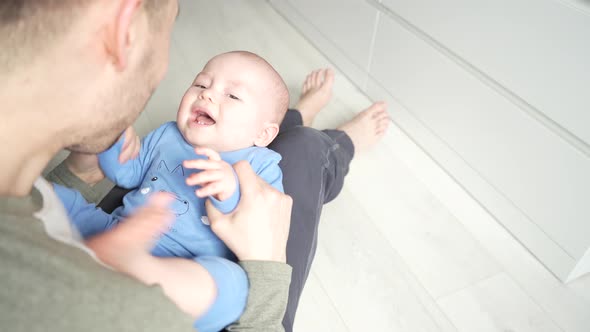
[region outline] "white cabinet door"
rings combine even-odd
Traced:
[[[421,126],[444,147],[444,154],[438,146],[426,144],[422,145],[440,164],[484,205],[511,232],[560,277],[565,279],[574,266],[571,261],[580,260],[590,245],[590,159],[539,121],[533,118],[510,99],[489,84],[477,71],[449,56],[446,50],[389,17],[383,16],[377,29],[370,77],[374,87],[380,86],[403,104]],[[452,164],[446,156],[451,156],[470,169],[470,176]],[[375,96],[377,91],[371,87],[368,95]],[[472,173],[479,177],[478,182],[470,179]],[[408,133],[413,134],[414,129],[410,128]],[[471,30],[477,27],[464,27]]]
[[[282,14],[298,29],[343,72],[358,86],[364,86],[375,24],[378,11],[367,3],[361,0],[270,0],[274,7]]]
[[[546,0],[498,0],[494,1],[452,0],[445,1],[425,0],[383,0],[383,4],[447,48],[475,68],[491,78],[499,85],[528,105],[531,113],[540,112],[539,116],[549,119],[540,119],[557,130],[562,129],[565,136],[569,134],[584,141],[590,152],[590,12],[572,8],[562,1]]]

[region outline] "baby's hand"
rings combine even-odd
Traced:
[[[200,169],[203,171],[191,175],[186,179],[186,183],[192,186],[200,184],[201,188],[195,191],[196,195],[201,198],[208,196],[212,196],[219,201],[223,201],[231,197],[237,188],[237,185],[232,166],[228,163],[222,160],[219,154],[214,150],[207,148],[196,148],[195,153],[206,156],[210,159],[186,160],[183,164],[185,168]]]
[[[124,137],[124,142],[119,157],[119,163],[123,164],[130,160],[137,158],[139,154],[141,146],[141,142],[133,127],[131,126],[126,129],[127,130],[123,133]]]

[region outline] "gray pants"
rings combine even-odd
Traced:
[[[283,156],[280,165],[282,170],[284,191],[293,198],[290,232],[287,247],[287,262],[293,269],[287,309],[283,322],[286,332],[292,332],[297,307],[316,252],[319,220],[323,205],[332,200],[338,195],[343,185],[344,178],[348,171],[350,162],[354,154],[354,147],[351,140],[344,132],[336,130],[328,130],[320,131],[307,127],[302,126],[302,119],[300,113],[295,110],[289,110],[281,125],[279,134],[269,147]],[[101,208],[109,213],[122,204],[122,198],[129,191],[121,188],[116,187],[98,204]]]
[[[307,127],[302,127],[302,118],[297,110],[289,110],[282,124],[278,136],[269,147],[283,156],[280,165],[283,172],[283,184],[285,193],[293,198],[290,232],[287,247],[287,262],[293,269],[288,304],[283,324],[287,332],[292,332],[297,307],[316,251],[319,220],[323,205],[332,200],[339,194],[354,154],[354,147],[351,140],[344,132],[336,130],[328,130],[320,131]]]

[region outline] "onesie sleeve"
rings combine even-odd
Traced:
[[[281,155],[269,149],[265,149],[260,152],[252,162],[253,169],[260,177],[276,189],[283,193],[284,193],[283,185],[282,181],[283,177],[281,168],[279,167],[279,163],[282,158]]]
[[[113,227],[116,222],[113,218],[109,218],[109,215],[103,211],[94,204],[88,203],[80,193],[79,191],[53,183],[53,187],[57,196],[58,196],[66,211],[70,220],[74,225],[82,237],[85,238],[101,233]]]
[[[249,162],[256,174],[276,189],[283,193],[284,193],[282,181],[282,172],[279,166],[281,155],[267,148],[260,148],[250,155],[248,157]],[[209,198],[214,206],[221,212],[225,214],[232,212],[238,205],[240,198],[240,185],[237,175],[234,170],[234,175],[237,185],[234,194],[229,198],[223,201],[220,201],[211,196]]]
[[[124,134],[122,134],[118,141],[109,149],[98,155],[100,166],[107,177],[116,184],[121,187],[129,189],[135,188],[139,186],[151,164],[154,150],[162,137],[172,123],[167,123],[151,132],[147,136],[142,139],[139,156],[122,164],[118,161],[124,142]]]
[[[223,201],[221,201],[210,195],[209,198],[214,207],[224,214],[231,213],[237,206],[239,202],[240,198],[240,184],[237,175],[234,170],[233,173],[236,183],[236,189],[230,198]]]

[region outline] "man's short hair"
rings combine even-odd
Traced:
[[[36,56],[40,56],[63,36],[71,28],[77,17],[82,17],[81,12],[94,2],[94,0],[0,0],[0,58],[0,71],[5,74],[19,66],[30,64]],[[152,28],[157,29],[161,21],[157,14],[158,10],[167,4],[170,0],[143,0],[143,8],[147,11]]]

